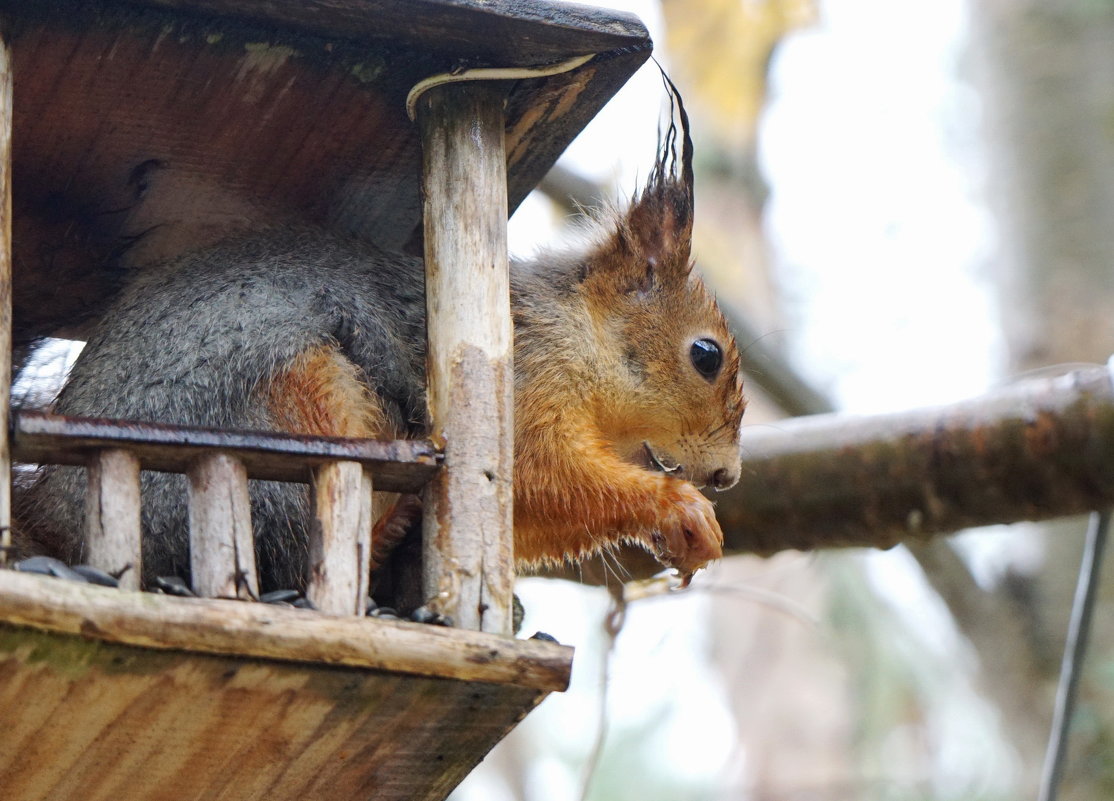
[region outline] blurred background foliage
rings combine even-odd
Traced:
[[[1114,340],[1114,2],[1093,0],[632,0],[612,4],[640,14],[654,32],[658,53],[692,110],[698,169],[696,256],[723,302],[765,348],[842,411],[870,413],[959,399],[1034,371],[1108,360]],[[973,532],[889,552],[784,553],[770,559],[734,555],[696,579],[690,592],[631,600],[616,634],[605,627],[617,591],[546,579],[521,580],[527,631],[542,629],[579,649],[572,689],[550,699],[501,745],[453,796],[456,801],[675,800],[686,799],[964,801],[1035,798],[1085,523],[1070,519],[1048,526],[1020,525]],[[648,68],[577,142],[559,169],[600,195],[626,196],[649,166],[662,96],[658,77]],[[1114,570],[1107,570],[1072,734],[1063,798],[1084,801],[1114,797]],[[512,222],[512,241],[522,248],[560,237],[571,216],[565,199],[534,195]],[[749,426],[774,425],[785,413],[751,378]]]

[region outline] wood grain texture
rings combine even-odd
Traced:
[[[361,615],[365,613],[369,587],[372,516],[372,485],[359,462],[334,462],[315,469],[311,489],[315,519],[309,537],[309,575],[306,595],[321,612],[336,615]]]
[[[190,535],[190,567],[194,593],[202,597],[250,600],[258,598],[259,590],[247,474],[242,462],[226,453],[215,453],[201,456],[190,465],[188,472],[188,504]]]
[[[86,529],[85,549],[88,563],[118,577],[121,589],[138,591],[142,574],[140,477],[139,460],[132,454],[122,449],[106,449],[97,452],[90,458],[87,475],[85,515]]]
[[[568,685],[573,649],[545,642],[522,640],[464,630],[373,618],[338,617],[316,612],[266,604],[214,599],[179,598],[149,593],[130,593],[7,570],[0,572],[0,622],[144,647],[385,670],[416,675],[505,684],[543,690],[564,690]]]
[[[331,36],[358,39],[400,39],[415,47],[461,56],[472,56],[500,66],[529,66],[563,59],[574,55],[603,52],[644,44],[649,37],[643,24],[634,15],[580,4],[537,0],[409,0],[403,3],[392,0],[142,0],[145,4],[193,12],[202,11],[295,28]]]
[[[11,543],[11,468],[12,464],[9,434],[10,395],[12,366],[12,162],[13,98],[13,84],[12,63],[8,32],[0,26],[0,567],[4,566]]]
[[[428,440],[387,441],[303,436],[260,432],[236,432],[192,427],[59,416],[40,412],[20,411],[13,416],[13,451],[18,462],[84,465],[91,451],[107,448],[127,448],[139,457],[142,469],[185,473],[196,458],[209,454],[228,452],[244,463],[250,478],[309,483],[312,468],[334,461],[355,461],[367,468],[378,489],[395,492],[418,492],[439,468],[441,456]]]
[[[427,383],[434,442],[445,442],[445,470],[427,487],[424,521],[424,589],[430,604],[465,628],[509,634],[513,585],[512,505],[513,395],[512,334],[506,242],[506,193],[502,91],[489,85],[457,84],[433,88],[418,100],[418,119],[422,134],[428,354]]]
[[[0,784],[5,801],[328,801],[359,799],[382,801],[441,801],[503,735],[545,696],[544,690],[353,669],[147,649],[0,625]]]
[[[15,109],[14,163],[16,244],[15,325],[17,344],[54,332],[82,338],[119,285],[121,259],[132,269],[194,249],[231,232],[298,221],[354,234],[388,248],[421,252],[420,153],[417,132],[403,110],[406,93],[419,79],[454,68],[467,41],[492,50],[493,57],[565,30],[547,47],[563,59],[584,52],[580,22],[560,23],[564,10],[536,20],[532,3],[418,3],[441,8],[444,22],[413,38],[425,19],[410,3],[283,2],[138,4],[112,0],[90,3],[79,0],[0,0],[0,15],[10,23],[20,99]],[[631,37],[609,12],[593,12],[598,31],[616,30],[622,43],[570,74],[508,84],[508,196],[511,209],[526,196],[572,138],[648,55],[651,43],[639,24]],[[332,34],[311,24],[344,7],[362,19],[368,38],[346,24]],[[271,7],[289,12],[287,24],[266,16]],[[508,18],[516,25],[514,35],[500,27]]]

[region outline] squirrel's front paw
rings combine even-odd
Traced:
[[[722,557],[723,534],[714,514],[713,504],[690,484],[678,481],[670,490],[656,530],[651,534],[655,555],[661,563],[677,569],[682,575],[686,586],[695,571],[704,567],[709,562]]]

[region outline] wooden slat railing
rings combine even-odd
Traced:
[[[248,599],[257,598],[259,594],[247,475],[243,462],[228,453],[220,452],[200,456],[188,468],[189,487],[190,565],[194,590],[199,596]]]
[[[92,452],[106,448],[124,448],[138,456],[143,470],[186,473],[191,462],[202,455],[222,452],[233,453],[244,463],[249,478],[281,481],[308,482],[311,469],[333,461],[357,461],[371,472],[377,490],[391,492],[419,492],[438,470],[442,457],[433,444],[425,440],[405,440],[385,441],[303,436],[272,433],[240,432],[191,427],[60,416],[34,411],[21,411],[12,416],[12,452],[16,461],[85,466]]]
[[[141,561],[140,532],[140,469],[187,474],[193,590],[202,597],[251,599],[259,592],[248,495],[248,478],[310,483],[318,525],[312,526],[307,596],[323,612],[341,615],[362,615],[368,593],[373,515],[372,489],[416,493],[437,473],[442,457],[430,442],[409,440],[388,442],[227,431],[178,426],[59,416],[25,410],[14,414],[11,435],[13,457],[22,462],[86,466],[89,472],[86,501],[89,563],[115,574],[130,564],[121,581],[126,588],[138,589]]]
[[[372,479],[358,462],[337,461],[315,469],[312,484],[312,507],[318,523],[310,532],[309,551],[310,560],[307,596],[320,610],[335,614],[362,614],[369,587],[372,517]]]
[[[139,567],[141,563],[140,466],[138,458],[128,450],[119,448],[106,448],[94,452],[89,456],[85,515],[87,558],[89,563],[119,577],[121,589],[140,590]],[[128,564],[137,569],[124,570]]]

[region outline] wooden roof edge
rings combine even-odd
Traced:
[[[148,648],[284,661],[325,666],[345,666],[447,679],[512,685],[545,691],[564,691],[570,680],[573,648],[539,640],[521,640],[485,633],[377,618],[342,617],[268,604],[217,599],[180,598],[150,593],[128,592],[0,569],[0,623],[79,636],[89,639]]]
[[[361,41],[391,41],[431,49],[454,57],[480,59],[495,66],[528,66],[547,63],[579,55],[646,47],[652,44],[646,26],[633,14],[585,5],[542,0],[322,0],[122,0],[129,5],[168,9],[180,12],[220,16],[287,28],[296,32]]]

